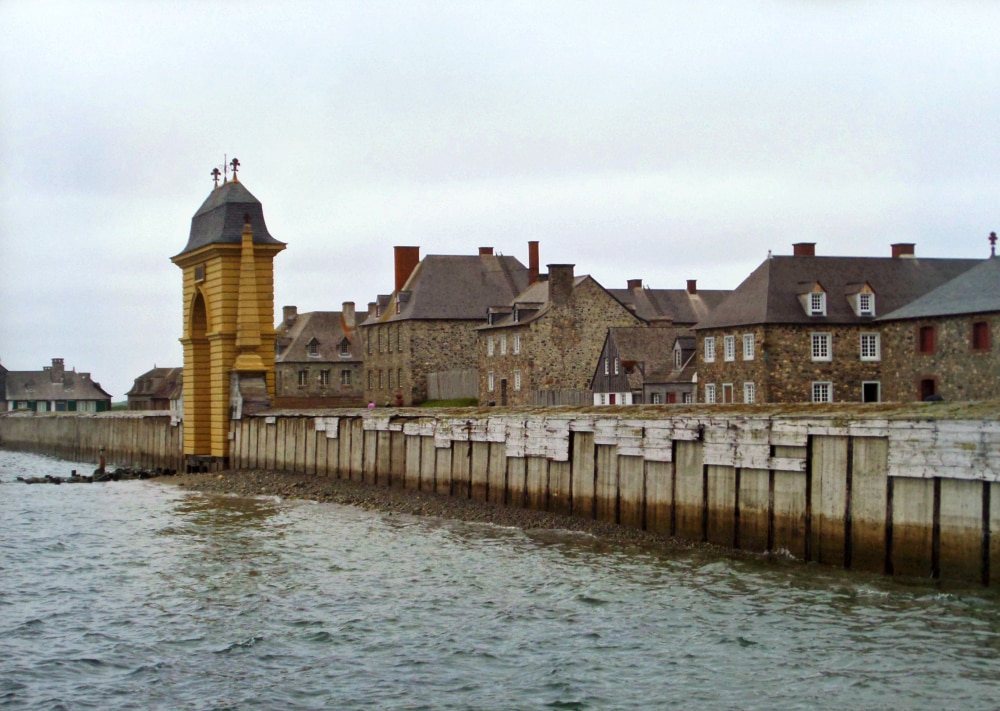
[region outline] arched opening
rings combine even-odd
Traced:
[[[190,374],[185,371],[185,379],[190,379],[190,386],[185,388],[185,405],[185,450],[187,454],[205,455],[211,453],[211,381],[210,372],[211,362],[209,341],[207,336],[208,328],[207,309],[203,295],[198,291],[191,306],[189,335],[191,343]]]

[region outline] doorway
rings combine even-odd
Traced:
[[[508,397],[507,392],[508,390],[507,379],[501,379],[500,384],[500,394],[501,406],[507,406],[508,402]]]

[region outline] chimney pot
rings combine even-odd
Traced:
[[[693,279],[689,279],[687,282],[687,294],[697,294],[697,280]]]
[[[489,256],[493,255],[493,247],[479,247],[479,256]]]
[[[636,289],[641,289],[643,285],[643,280],[640,278],[636,279],[631,279],[627,280],[627,287],[629,290]]]
[[[394,246],[395,283],[394,291],[402,290],[420,260],[419,252],[420,248],[416,246]]]
[[[815,255],[815,243],[807,242],[793,243],[793,256],[811,257]]]
[[[897,259],[907,257],[915,257],[915,243],[896,243],[891,245],[892,253],[892,258]]]

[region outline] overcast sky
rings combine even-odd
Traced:
[[[609,288],[638,277],[653,288],[680,288],[692,277],[704,288],[733,288],[772,251],[788,255],[795,241],[817,242],[817,255],[888,256],[892,242],[913,242],[922,257],[986,257],[988,233],[1000,227],[1000,2],[834,1],[644,2],[561,0],[485,2],[340,2],[0,0],[0,362],[10,370],[36,370],[61,356],[69,367],[89,372],[119,401],[139,374],[155,366],[181,365],[181,271],[168,260],[186,245],[191,217],[212,189],[210,170],[238,156],[243,184],[262,202],[269,231],[289,247],[276,258],[276,310],[293,303],[302,311],[335,310],[350,299],[361,309],[378,294],[392,291],[392,245],[418,245],[425,254],[473,254],[483,245],[527,262],[527,241],[540,240],[541,263],[571,263]]]

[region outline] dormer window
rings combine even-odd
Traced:
[[[513,322],[518,324],[519,320],[519,309],[516,307],[514,307],[513,312]]]
[[[809,315],[826,315],[826,294],[823,292],[811,292],[809,295]]]
[[[874,305],[874,294],[868,293],[860,293],[858,296],[858,314],[871,316],[875,314]]]
[[[682,355],[682,349],[678,346],[674,346],[674,370],[680,370],[683,364]]]
[[[487,316],[488,324],[492,326],[494,323],[494,315],[492,311],[489,311]]]
[[[398,296],[397,297],[395,303],[395,312],[398,316],[399,315],[401,311],[401,305]]]
[[[340,357],[350,357],[351,353],[351,345],[350,341],[345,337],[340,343],[339,348],[339,353]]]
[[[318,347],[319,343],[316,338],[312,338],[307,345],[307,353],[309,357],[319,357],[319,351]]]

